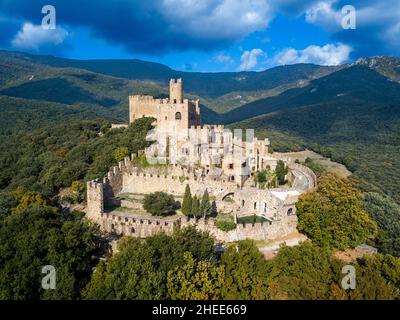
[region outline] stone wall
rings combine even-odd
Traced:
[[[100,225],[105,231],[140,237],[156,234],[163,231],[169,233],[176,227],[182,227],[193,224],[200,230],[207,231],[220,241],[234,241],[248,238],[256,240],[269,240],[296,232],[297,217],[295,215],[297,196],[291,196],[282,200],[272,194],[270,190],[261,190],[253,187],[239,188],[235,183],[224,180],[212,179],[198,176],[199,173],[181,168],[172,168],[172,172],[183,175],[161,175],[154,172],[150,173],[140,172],[131,165],[130,157],[126,158],[110,171],[101,183],[97,181],[90,181],[87,185],[87,217]],[[214,226],[213,220],[180,219],[172,220],[143,218],[120,212],[104,213],[104,207],[108,205],[115,205],[115,196],[121,193],[145,194],[157,191],[167,192],[176,196],[183,196],[187,184],[191,187],[192,193],[200,196],[207,189],[211,196],[216,198],[217,209],[223,209],[224,205],[237,213],[250,214],[257,214],[266,217],[269,221],[262,223],[238,225],[236,229],[229,232],[223,232]],[[311,187],[315,186],[315,175],[309,168],[295,164],[289,164],[291,169],[300,171],[307,175]],[[235,204],[229,203],[224,204],[224,199],[227,195],[235,199]]]
[[[284,221],[269,222],[250,224],[238,224],[236,229],[226,232],[219,229],[214,225],[214,221],[210,220],[189,218],[165,219],[148,218],[122,213],[114,213],[112,214],[102,213],[98,222],[104,231],[126,235],[134,237],[143,238],[163,232],[170,234],[177,228],[182,228],[190,226],[195,226],[198,230],[207,232],[215,238],[219,242],[231,242],[248,239],[257,240],[273,240],[288,234],[296,233],[297,217],[294,215],[289,217]]]

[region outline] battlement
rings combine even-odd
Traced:
[[[103,183],[98,182],[95,180],[91,180],[93,181],[88,181],[87,184],[87,189],[102,189],[103,187]]]
[[[225,128],[224,125],[213,125],[205,124],[203,125],[192,125],[188,128],[191,130],[199,131],[200,130],[213,130],[223,132]]]
[[[112,167],[112,170],[107,173],[106,177],[103,178],[105,179],[109,179],[111,178],[119,175],[131,165],[131,161],[135,158],[136,158],[136,154],[131,154],[131,156],[126,156],[123,161],[119,161],[117,166]]]
[[[177,78],[179,79],[170,79],[170,84],[182,83],[182,78]]]
[[[147,95],[130,95],[129,98],[131,100],[135,100],[141,102],[147,102],[149,103],[154,102],[156,101],[153,96]]]

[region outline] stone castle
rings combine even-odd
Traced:
[[[199,100],[191,101],[183,98],[181,79],[175,80],[171,79],[170,84],[170,99],[156,99],[150,96],[135,95],[129,97],[129,123],[143,117],[155,117],[154,128],[148,135],[148,139],[154,142],[144,153],[149,162],[157,165],[144,169],[134,165],[137,155],[128,156],[115,167],[102,180],[88,181],[87,186],[87,217],[101,226],[104,231],[138,237],[145,237],[163,231],[169,234],[173,229],[194,224],[198,229],[207,231],[220,241],[235,241],[248,238],[256,240],[273,240],[296,232],[297,221],[295,204],[299,195],[316,186],[316,177],[310,169],[299,164],[293,163],[283,156],[269,152],[269,139],[259,140],[254,137],[251,130],[247,130],[244,140],[240,130],[229,131],[221,125],[202,125]],[[141,208],[140,201],[127,200],[121,195],[130,195],[137,200],[145,194],[157,191],[166,192],[182,199],[186,185],[190,186],[192,193],[201,196],[206,189],[215,203],[217,211],[233,215],[235,222],[238,217],[256,215],[263,218],[263,222],[252,224],[237,224],[236,229],[224,232],[216,227],[213,219],[197,219],[178,216],[174,218],[156,218],[137,213]],[[275,169],[278,160],[284,161],[289,170],[286,178],[290,184],[284,188],[261,189],[256,186],[253,177],[256,172],[268,168]],[[121,207],[125,209],[121,211],[107,209]],[[115,129],[125,126],[114,125]]]

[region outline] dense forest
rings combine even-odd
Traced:
[[[70,186],[75,181],[85,181],[103,176],[108,172],[110,167],[122,159],[114,152],[120,148],[126,148],[125,155],[129,155],[143,149],[151,143],[146,140],[147,131],[151,128],[152,119],[146,118],[138,121],[127,129],[110,130],[110,123],[104,120],[82,121],[70,122],[58,125],[44,127],[33,132],[4,136],[0,140],[0,189],[13,189],[21,187],[40,192],[49,197],[55,196],[61,188]]]

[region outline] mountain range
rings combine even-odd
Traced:
[[[255,128],[259,136],[270,136],[273,149],[280,151],[297,150],[307,148],[323,153],[346,165],[356,174],[398,201],[400,197],[395,182],[400,176],[400,58],[390,57],[374,57],[361,59],[353,63],[332,67],[303,64],[281,66],[258,72],[240,72],[206,73],[177,71],[161,64],[137,60],[77,60],[28,54],[20,52],[0,51],[0,129],[6,133],[21,132],[53,123],[77,119],[104,118],[113,121],[123,122],[127,120],[128,94],[147,94],[164,98],[168,93],[167,86],[170,78],[183,78],[185,96],[201,100],[202,105],[203,123],[223,123],[233,127]]]

